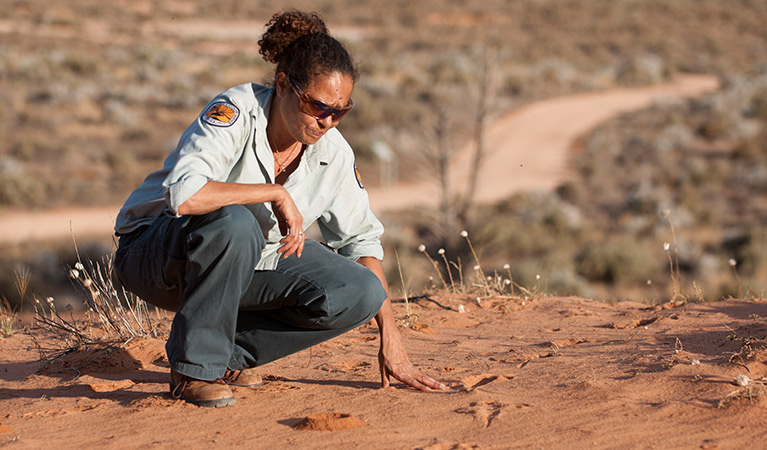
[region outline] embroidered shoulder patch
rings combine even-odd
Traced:
[[[228,127],[234,124],[240,114],[240,112],[238,108],[232,104],[227,102],[217,102],[210,105],[202,114],[202,120],[211,125],[221,127]]]
[[[364,186],[361,177],[361,175],[357,167],[356,162],[354,164],[354,171],[356,180],[361,189],[364,189]]]

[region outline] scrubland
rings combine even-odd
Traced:
[[[368,185],[379,184],[377,163],[371,152],[374,142],[385,141],[398,155],[400,180],[431,176],[429,149],[443,141],[457,147],[472,141],[481,85],[490,84],[486,122],[514,108],[543,98],[619,86],[658,83],[682,72],[715,74],[725,80],[723,92],[686,104],[656,105],[653,110],[617,119],[581,139],[571,159],[578,176],[552,193],[523,193],[493,207],[473,211],[451,233],[435,232],[429,221],[435,214],[421,211],[397,217],[386,249],[397,248],[414,278],[410,286],[420,288],[415,246],[444,247],[456,258],[467,259],[457,233],[463,227],[470,229],[485,263],[496,268],[508,262],[520,282],[531,284],[539,274],[550,292],[654,300],[670,296],[671,278],[662,244],[671,240],[668,221],[657,214],[667,208],[677,232],[676,249],[684,294],[709,299],[738,294],[763,296],[765,266],[764,195],[764,84],[767,1],[534,1],[465,3],[438,0],[419,2],[293,2],[293,6],[323,13],[333,33],[350,45],[359,61],[362,77],[354,92],[357,106],[340,127],[357,151]],[[78,1],[52,5],[38,0],[5,0],[0,25],[0,145],[0,209],[38,209],[69,205],[119,204],[150,170],[157,169],[181,132],[213,95],[232,85],[250,81],[269,82],[272,70],[258,56],[256,42],[269,15],[286,5],[282,2],[206,2]],[[5,250],[1,263],[0,293],[12,301],[12,270],[19,262],[31,266],[38,281],[67,283],[61,263],[73,261],[68,242],[54,250],[14,246]],[[94,254],[109,252],[110,242],[94,244]],[[442,127],[442,141],[434,133]]]

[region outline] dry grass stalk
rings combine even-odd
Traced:
[[[20,298],[20,305],[19,316],[23,315],[23,308],[29,283],[31,276],[29,269],[25,266],[20,266],[22,267],[17,267],[14,271],[15,281],[15,285],[16,289],[19,294]]]
[[[660,212],[660,216],[664,218],[668,221],[670,227],[672,239],[672,244],[664,243],[663,249],[667,252],[669,261],[672,285],[672,292],[671,301],[675,301],[678,298],[685,300],[686,298],[683,293],[681,276],[679,266],[678,249],[674,226],[670,217],[671,213],[669,209],[664,209]],[[673,260],[671,248],[673,244]]]
[[[406,306],[406,315],[401,318],[396,319],[400,325],[404,327],[411,327],[417,323],[418,316],[412,313],[412,311],[408,297],[407,290],[404,279],[403,275],[400,260],[398,254],[395,248],[395,255],[397,262],[398,269],[402,287],[403,298]]]

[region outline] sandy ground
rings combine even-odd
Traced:
[[[84,350],[73,353],[42,369],[31,336],[20,333],[0,340],[0,446],[11,448],[212,448],[394,448],[403,449],[534,448],[688,448],[721,449],[764,448],[764,425],[767,324],[767,300],[734,300],[702,304],[651,306],[632,303],[609,304],[579,298],[487,299],[478,304],[468,297],[436,295],[413,304],[421,330],[402,330],[412,359],[427,372],[443,380],[450,387],[444,392],[424,393],[399,385],[380,390],[377,372],[377,330],[366,326],[316,347],[262,367],[266,384],[259,388],[235,388],[236,405],[219,409],[200,408],[171,399],[167,392],[168,367],[161,340],[138,340],[111,352]],[[33,334],[44,347],[52,344],[51,339],[38,331]],[[747,375],[750,381],[742,388],[733,384],[736,376]],[[396,314],[404,314],[405,304],[396,302]],[[461,303],[467,312],[456,311]]]
[[[653,102],[700,95],[717,88],[718,80],[712,76],[685,75],[671,83],[631,89],[619,89],[556,98],[532,104],[511,112],[502,117],[488,128],[486,137],[489,154],[483,166],[476,197],[478,201],[489,203],[503,199],[518,191],[551,190],[567,178],[568,151],[577,138],[612,116],[646,107]],[[0,215],[0,243],[31,242],[70,237],[73,232],[77,238],[110,236],[119,206],[96,208],[68,208],[51,211],[30,212],[26,211],[6,211]],[[376,213],[421,206],[437,207],[440,195],[435,179],[425,177],[417,181],[404,183],[388,188],[368,188],[372,207]],[[473,147],[468,146],[457,153],[451,167],[452,192],[463,192],[468,181],[467,171]]]

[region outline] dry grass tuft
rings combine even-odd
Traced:
[[[76,283],[86,308],[85,319],[79,320],[75,317],[71,303],[66,305],[66,313],[60,314],[53,298],[49,297],[43,301],[35,297],[35,325],[37,329],[50,333],[53,339],[45,340],[53,344],[49,347],[43,347],[33,334],[31,335],[40,354],[40,359],[49,363],[70,352],[92,348],[117,347],[122,346],[137,338],[158,338],[164,333],[157,327],[164,314],[156,308],[154,320],[145,302],[121,287],[116,287],[113,281],[113,261],[111,257],[105,257],[101,263],[87,262],[87,267],[78,257],[78,262],[69,271],[70,278]]]
[[[744,399],[748,399],[750,403],[760,397],[767,395],[767,379],[763,378],[758,380],[745,380],[746,384],[729,393],[719,401],[717,407],[722,408],[729,406],[732,403],[737,400]]]

